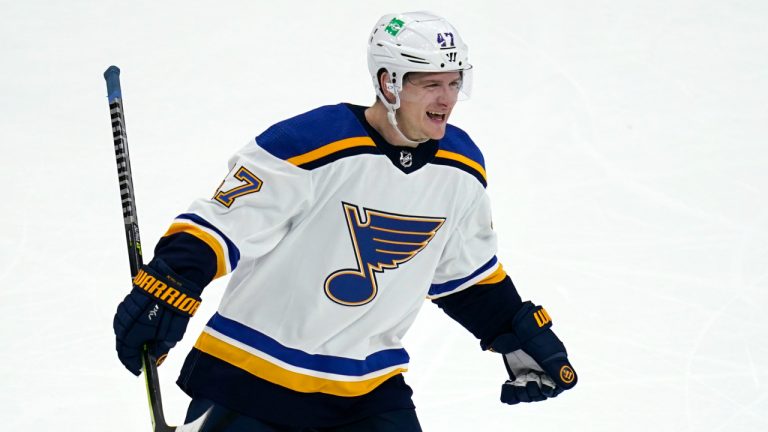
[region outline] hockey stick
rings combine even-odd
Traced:
[[[121,70],[115,66],[111,66],[103,73],[106,81],[115,152],[122,204],[126,238],[130,264],[131,278],[135,277],[143,263],[131,168],[129,154],[119,75]],[[207,417],[207,413],[194,422],[180,426],[170,426],[166,423],[163,412],[161,395],[157,369],[157,359],[149,353],[146,344],[142,351],[142,369],[144,374],[152,423],[154,432],[194,432],[199,430]]]

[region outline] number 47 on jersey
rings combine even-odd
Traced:
[[[228,208],[232,205],[237,198],[260,191],[264,182],[242,165],[237,170],[233,176],[233,177],[242,184],[225,191],[221,189],[227,181],[229,179],[225,179],[220,186],[213,198],[215,200]]]

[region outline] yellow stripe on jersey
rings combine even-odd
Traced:
[[[469,158],[461,154],[444,150],[437,150],[436,157],[444,158],[453,160],[468,166],[478,172],[487,183],[487,179],[485,170],[480,164]]]
[[[252,374],[260,378],[289,389],[304,393],[312,393],[319,392],[338,396],[351,397],[364,395],[370,392],[388,379],[407,370],[406,368],[397,368],[383,375],[360,381],[340,381],[317,377],[288,370],[219,339],[205,332],[200,335],[194,346],[195,348]]]
[[[288,162],[294,165],[299,166],[322,158],[334,153],[347,149],[355,147],[375,147],[375,144],[371,138],[367,136],[362,136],[358,137],[352,137],[330,143],[309,152],[287,159]]]
[[[478,284],[476,285],[494,284],[502,281],[507,275],[503,268],[501,264],[499,264],[498,268],[486,278],[476,283]]]
[[[227,274],[226,253],[225,249],[214,236],[195,225],[188,223],[178,222],[174,222],[163,236],[166,237],[179,233],[187,233],[197,238],[207,244],[215,254],[217,263],[217,269],[213,279],[223,276]]]

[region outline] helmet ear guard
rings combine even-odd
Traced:
[[[395,84],[391,80],[391,73],[385,68],[381,68],[377,73],[377,78],[375,82],[375,89],[378,99],[387,104],[394,105],[395,109],[399,108],[400,101],[399,100],[399,94],[398,89]],[[382,84],[382,75],[387,74],[387,80]],[[384,90],[382,89],[382,85],[387,90],[391,95],[384,94]],[[394,98],[394,102],[390,102],[390,98]]]

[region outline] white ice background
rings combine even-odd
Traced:
[[[125,371],[115,356],[111,324],[116,305],[129,290],[129,276],[103,72],[111,63],[120,66],[139,218],[146,261],[172,219],[197,196],[210,196],[225,174],[228,155],[273,123],[323,104],[374,101],[365,61],[366,37],[377,18],[386,12],[428,9],[450,18],[468,43],[475,72],[473,98],[458,105],[450,121],[468,131],[485,153],[500,257],[523,296],[546,306],[581,378],[577,388],[545,403],[509,407],[497,401],[505,373],[498,355],[482,352],[473,337],[428,303],[405,341],[413,363],[407,375],[425,431],[768,431],[768,173],[768,3],[763,0],[407,1],[83,1],[0,0],[0,189],[0,431],[149,431],[149,417],[142,380]],[[182,420],[188,399],[174,384],[183,358],[216,305],[226,282],[221,279],[205,289],[203,307],[160,371],[167,415],[173,423]]]

